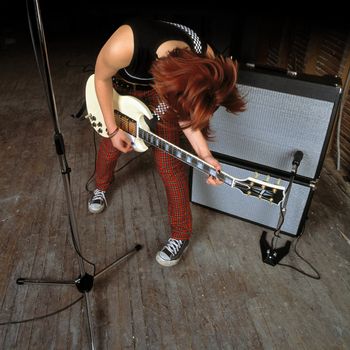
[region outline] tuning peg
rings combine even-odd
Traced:
[[[270,179],[270,175],[266,175],[265,181],[268,182]]]
[[[276,184],[276,185],[280,185],[281,181],[281,179],[277,179]],[[273,193],[277,193],[277,189],[275,188],[273,188],[272,191]]]
[[[257,178],[259,177],[259,173],[257,172],[255,172],[254,178],[258,179]]]
[[[270,198],[269,201],[269,202],[272,206],[273,202],[273,198]]]

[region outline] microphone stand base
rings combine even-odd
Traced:
[[[290,249],[291,243],[290,241],[287,241],[285,245],[279,248],[277,248],[273,249],[267,241],[266,238],[267,233],[268,232],[264,231],[263,232],[260,239],[260,246],[262,257],[262,261],[267,264],[274,266],[278,264],[282,259],[284,257],[288,254]]]

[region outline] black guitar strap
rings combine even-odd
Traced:
[[[157,114],[153,113],[152,112],[153,117],[152,119],[148,119],[146,116],[144,119],[146,122],[146,123],[150,129],[153,133],[156,133],[156,127],[159,120],[159,116]]]

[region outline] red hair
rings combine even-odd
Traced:
[[[213,114],[219,106],[224,106],[227,111],[235,114],[245,109],[245,102],[239,93],[236,85],[238,64],[231,59],[222,56],[210,57],[203,56],[186,49],[175,49],[166,56],[155,61],[151,69],[151,73],[154,79],[153,86],[160,98],[170,106],[167,118],[178,118],[179,121],[186,121],[185,128],[190,127],[201,130],[206,138],[211,138],[210,134],[209,121]]]

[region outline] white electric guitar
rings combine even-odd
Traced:
[[[250,177],[243,179],[236,178],[222,171],[218,173],[213,166],[194,155],[186,151],[158,136],[151,131],[144,118],[152,119],[153,115],[147,106],[137,98],[132,96],[120,95],[113,89],[113,106],[117,125],[130,136],[134,150],[140,152],[145,152],[148,148],[147,144],[151,145],[160,149],[192,167],[217,178],[230,187],[238,189],[246,195],[250,195],[277,205],[285,198],[285,187]],[[107,129],[104,120],[95,91],[94,73],[87,80],[85,92],[87,113],[87,117],[97,133],[103,137],[108,137]]]

